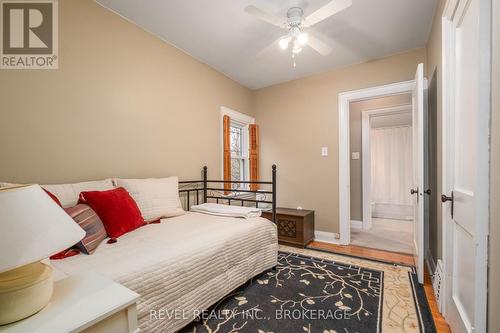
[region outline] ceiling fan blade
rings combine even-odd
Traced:
[[[331,53],[332,52],[332,48],[327,44],[313,35],[309,34],[307,44],[312,48],[323,56],[325,56]]]
[[[278,17],[271,14],[267,13],[252,5],[245,7],[245,12],[263,21],[278,27],[282,28],[286,27],[286,22],[282,19]]]
[[[318,23],[327,18],[351,6],[352,4],[352,0],[333,0],[311,14],[304,19],[304,26],[311,26]]]

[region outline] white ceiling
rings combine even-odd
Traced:
[[[249,88],[256,89],[314,74],[319,72],[365,61],[425,46],[429,34],[436,5],[436,0],[354,0],[351,7],[317,24],[314,28],[333,48],[333,52],[328,56],[324,57],[307,47],[297,57],[297,67],[293,69],[290,52],[280,50],[278,45],[259,56],[256,55],[285,32],[278,28],[258,20],[244,12],[244,8],[249,5],[254,5],[263,10],[285,18],[288,7],[299,6],[303,8],[306,16],[330,0],[148,0],[95,0],[100,4],[118,13],[152,33]]]

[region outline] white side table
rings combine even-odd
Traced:
[[[55,282],[53,295],[48,305],[39,312],[30,317],[8,325],[0,326],[0,333],[69,333],[77,332],[96,333],[100,332],[129,333],[138,332],[136,301],[140,298],[138,294],[115,282],[108,278],[95,273],[87,273],[81,275],[71,276],[62,280]]]

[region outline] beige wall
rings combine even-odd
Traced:
[[[493,53],[492,57],[493,61],[492,111],[491,164],[491,193],[490,204],[491,208],[490,227],[489,274],[489,307],[488,311],[489,315],[489,332],[492,333],[500,332],[500,291],[500,285],[497,280],[500,275],[500,175],[500,23],[498,19],[493,19]],[[500,18],[500,0],[493,0],[493,18]]]
[[[360,152],[360,159],[356,160],[350,159],[350,206],[351,220],[355,220],[362,221],[363,217],[363,211],[362,198],[363,194],[362,187],[362,165],[363,161],[362,156],[362,111],[371,110],[398,106],[412,103],[412,94],[402,94],[400,95],[390,96],[349,103],[349,112],[350,152]]]
[[[338,93],[413,79],[417,64],[425,61],[426,55],[425,49],[417,49],[409,52],[308,77],[258,90],[255,96],[255,115],[260,126],[261,142],[266,143],[261,146],[261,162],[262,174],[267,175],[271,164],[276,163],[278,167],[278,205],[289,207],[302,206],[316,211],[316,229],[329,232],[339,232],[338,213],[338,198],[339,194],[338,169]],[[319,150],[324,146],[329,147],[329,156],[322,157]]]
[[[66,182],[115,176],[124,177],[140,177],[178,175],[184,179],[198,176],[202,166],[207,164],[212,175],[220,175],[220,123],[219,108],[223,105],[245,113],[251,113],[253,93],[230,79],[98,5],[90,0],[59,1],[60,19],[60,70],[0,71],[0,143],[0,181],[27,182]]]
[[[429,81],[431,80],[433,73],[436,72],[437,98],[437,169],[437,193],[442,194],[442,44],[441,19],[446,0],[439,0],[435,13],[432,27],[427,46],[427,52],[426,75]],[[440,200],[440,194],[434,197],[438,201],[437,208],[437,226],[436,234],[437,244],[432,244],[433,248],[436,247],[437,257],[433,259],[436,260],[442,258],[442,204]]]

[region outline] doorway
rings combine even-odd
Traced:
[[[424,241],[426,237],[425,231],[424,208],[424,193],[427,192],[424,188],[424,112],[426,108],[425,91],[424,64],[417,64],[414,80],[395,83],[387,85],[347,92],[339,94],[339,184],[339,218],[340,244],[347,245],[351,243],[351,201],[350,164],[351,160],[349,119],[350,103],[376,98],[406,94],[411,94],[412,98],[413,174],[413,186],[408,190],[412,194],[414,211],[413,235],[413,254],[415,261],[417,276],[419,283],[423,283],[424,273]]]
[[[349,106],[350,148],[350,184],[351,244],[388,251],[412,254],[413,250],[413,209],[412,198],[408,190],[412,187],[413,176],[412,163],[412,95],[408,93],[391,96],[377,97],[360,101],[351,102]]]

